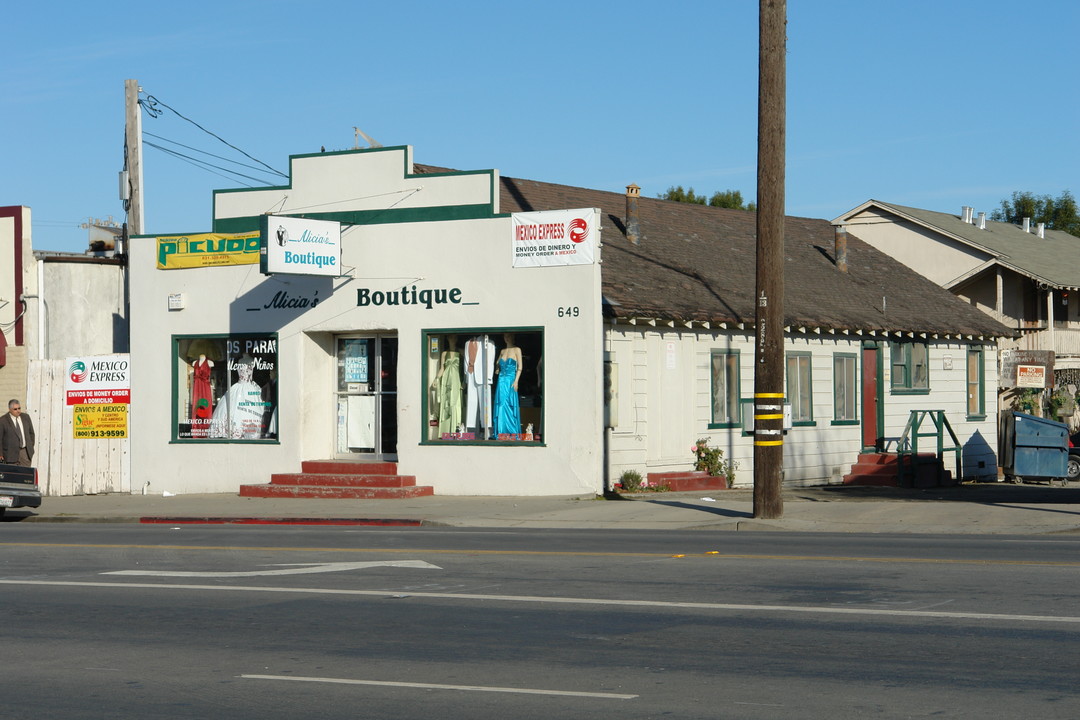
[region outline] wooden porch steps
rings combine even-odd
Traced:
[[[434,495],[432,486],[417,486],[415,476],[398,475],[395,462],[367,462],[324,460],[302,462],[300,473],[272,473],[269,484],[241,485],[239,493],[241,497],[287,498],[394,499]]]
[[[918,471],[914,479],[909,475],[903,479],[899,476],[898,455],[894,453],[861,453],[848,474],[843,477],[843,485],[923,488],[955,485],[956,481],[951,472],[944,470],[943,461],[934,454],[919,454]],[[911,457],[905,459],[905,464],[910,464]]]

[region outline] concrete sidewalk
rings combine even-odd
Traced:
[[[784,516],[778,520],[754,520],[751,489],[684,493],[653,493],[609,500],[593,497],[471,497],[439,496],[394,500],[291,499],[244,498],[232,493],[170,496],[115,494],[44,499],[41,509],[9,509],[2,522],[43,522],[327,524],[501,528],[649,529],[882,533],[1033,534],[1080,532],[1080,487],[1018,486],[998,483],[923,490],[913,489],[834,486],[784,490]]]

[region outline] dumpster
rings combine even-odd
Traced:
[[[1019,483],[1026,479],[1063,479],[1067,476],[1068,454],[1068,428],[1064,423],[1014,411],[1004,416],[1002,464],[1005,477]]]

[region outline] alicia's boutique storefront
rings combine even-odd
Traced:
[[[593,208],[501,215],[496,171],[413,174],[410,147],[292,156],[289,186],[215,193],[213,233],[137,237],[131,242],[132,486],[179,493],[236,491],[239,485],[268,482],[272,473],[298,472],[304,460],[388,460],[440,494],[540,495],[600,492],[603,488],[603,367],[600,285],[600,214]]]

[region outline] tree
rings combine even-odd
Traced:
[[[660,199],[726,208],[754,211],[757,206],[753,203],[745,203],[740,191],[734,190],[718,191],[708,198],[704,195],[699,195],[695,193],[692,187],[685,189],[681,185],[669,187],[666,192],[658,196]]]
[[[1029,191],[1013,192],[1011,199],[1002,200],[1000,208],[993,211],[990,218],[995,221],[1022,224],[1023,218],[1029,218],[1033,224],[1045,223],[1046,228],[1062,231],[1080,237],[1080,209],[1075,198],[1069,190],[1065,190],[1056,198],[1049,195],[1038,196]]]

